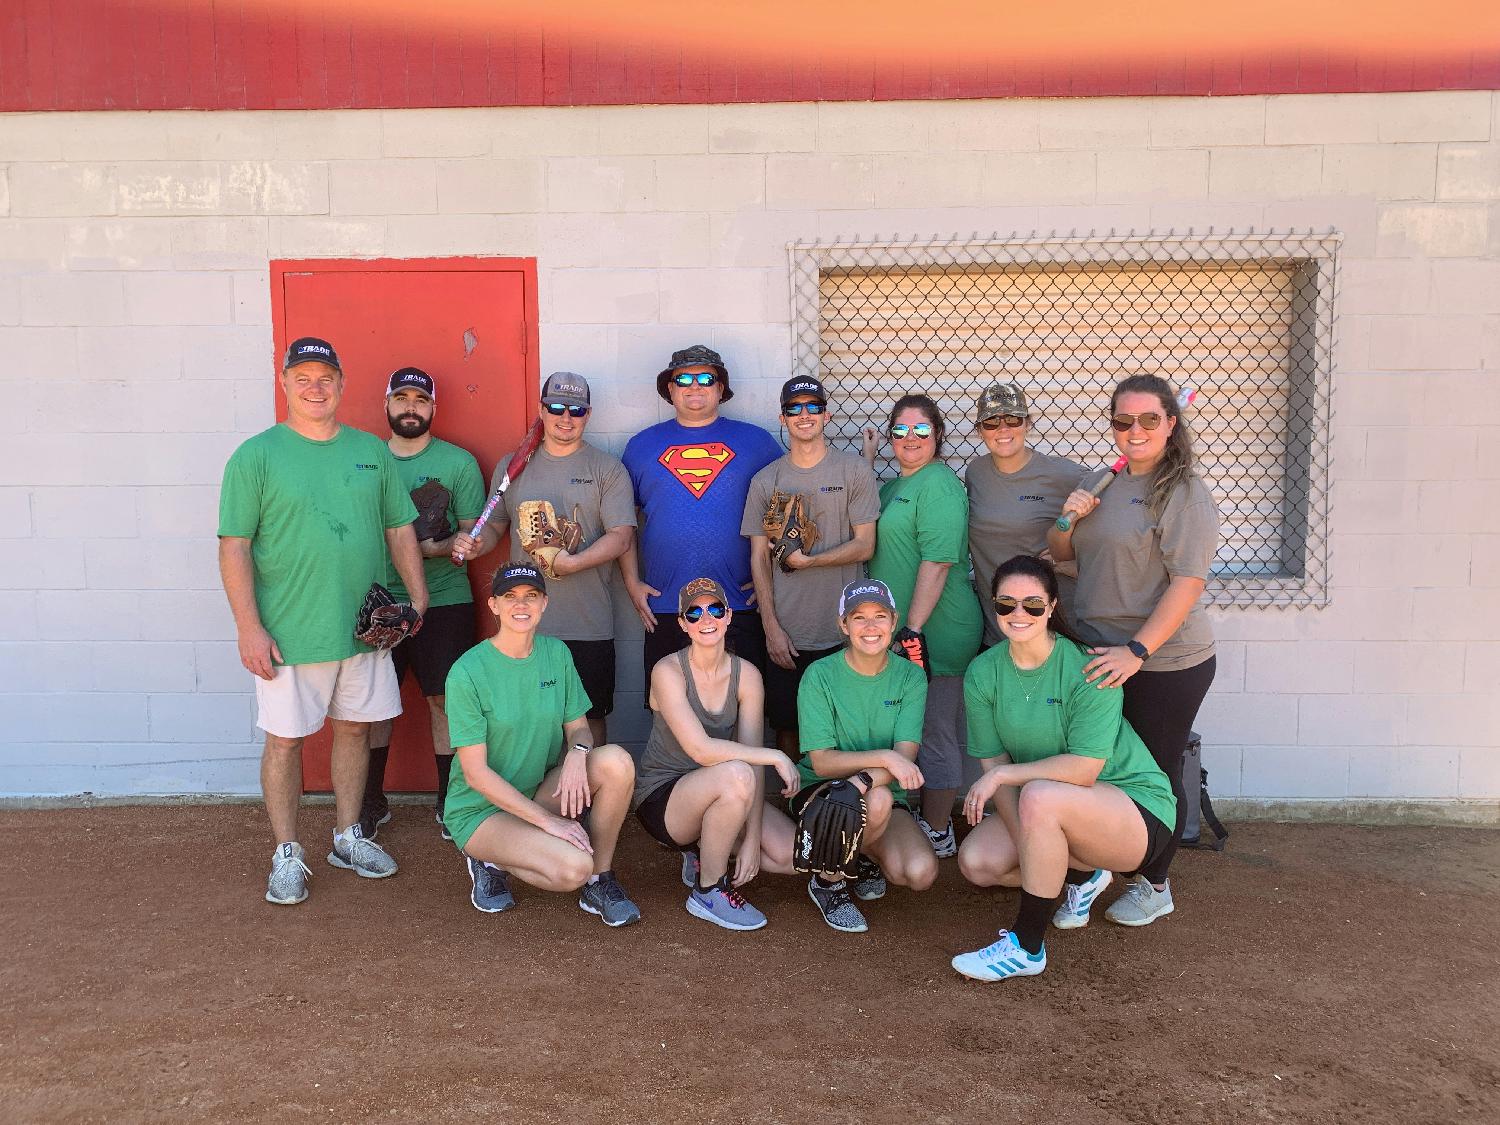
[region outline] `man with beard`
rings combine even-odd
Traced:
[[[450,667],[478,640],[467,566],[454,566],[450,557],[455,535],[472,529],[485,500],[483,476],[475,459],[469,452],[430,434],[435,411],[435,382],[429,374],[415,367],[404,367],[391,374],[386,393],[386,413],[392,436],[388,443],[403,488],[410,492],[419,510],[418,538],[431,603],[419,633],[391,650],[398,684],[410,666],[428,703],[438,781],[437,818],[440,825],[453,755],[445,706],[445,684]],[[384,791],[384,773],[389,753],[392,723],[388,720],[371,725],[370,761],[360,819],[365,838],[372,838],[391,815]],[[406,598],[405,586],[390,564],[385,582],[398,601]]]

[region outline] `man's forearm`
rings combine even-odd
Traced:
[[[248,540],[220,538],[218,551],[221,579],[238,630],[262,625],[254,593],[254,578],[252,557]]]
[[[388,529],[385,534],[391,560],[408,593],[411,604],[419,614],[425,612],[429,601],[422,558],[415,536],[413,525],[407,524],[396,528]]]

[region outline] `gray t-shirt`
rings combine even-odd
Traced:
[[[750,482],[740,533],[746,537],[765,534],[761,521],[774,490],[803,494],[807,510],[818,529],[818,540],[811,554],[815,556],[853,540],[853,525],[878,522],[880,514],[879,490],[874,472],[860,456],[830,448],[818,464],[808,469],[794,466],[788,454],[761,469]],[[844,640],[837,623],[837,604],[843,587],[865,575],[861,562],[841,566],[808,568],[788,574],[773,564],[772,588],[775,616],[799,651],[839,648]]]
[[[988,452],[970,461],[964,477],[969,496],[969,543],[977,595],[984,612],[984,641],[992,646],[1001,640],[990,601],[990,588],[996,568],[1018,554],[1037,554],[1045,548],[1047,531],[1061,513],[1066,498],[1088,471],[1071,460],[1033,450],[1025,465],[1014,474],[1001,473]],[[1060,597],[1066,614],[1072,613],[1074,586],[1072,577],[1059,574]]]
[[[509,559],[526,560],[519,539],[516,514],[522,501],[547,499],[560,517],[576,518],[584,530],[580,551],[596,543],[610,527],[637,525],[631,481],[619,459],[585,442],[572,454],[559,458],[538,447],[520,478],[508,489],[503,501],[504,518],[510,523]],[[547,582],[548,606],[537,633],[566,640],[606,640],[614,637],[614,618],[610,593],[613,565],[603,565]],[[499,463],[490,482],[491,493],[497,486],[505,464]],[[491,522],[501,518],[498,509]]]
[[[669,782],[702,767],[683,748],[659,710],[653,712],[653,724],[638,767],[633,807],[637,807],[653,793]],[[725,703],[718,713],[707,711],[698,695],[689,663],[689,649],[684,649],[662,659],[677,659],[685,682],[688,702],[709,738],[736,742],[738,735],[738,705],[737,694],[743,660],[731,655],[731,668]]]
[[[1075,525],[1072,541],[1078,563],[1076,619],[1082,638],[1092,645],[1120,645],[1130,640],[1154,610],[1173,577],[1185,576],[1206,579],[1218,546],[1219,516],[1212,494],[1197,476],[1188,477],[1170,496],[1159,521],[1153,518],[1147,506],[1152,481],[1149,475],[1133,477],[1123,472],[1104,492],[1096,509]],[[1174,671],[1198,665],[1215,653],[1212,629],[1200,600],[1177,631],[1144,664],[1145,671]]]

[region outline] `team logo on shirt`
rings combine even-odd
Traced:
[[[1040,502],[1044,501],[1045,497],[1039,494],[1022,494],[1017,497],[1018,501],[1025,502]]]
[[[544,689],[556,686],[558,680],[554,679],[544,680],[540,681],[540,688]]]
[[[844,491],[844,486],[833,485],[820,487],[818,491],[821,493],[836,493]]]
[[[658,459],[659,463],[695,497],[701,498],[727,465],[735,456],[735,452],[721,442],[708,442],[700,444],[675,445],[667,448]]]
[[[902,702],[902,699],[899,698],[895,699],[882,700],[884,706],[888,708],[900,706]]]
[[[379,467],[377,464],[371,463],[355,463],[353,467],[357,470],[370,471],[377,471]]]

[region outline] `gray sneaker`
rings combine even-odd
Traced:
[[[682,854],[681,880],[690,890],[696,887],[700,871],[700,862],[698,852],[693,849],[683,849]]]
[[[304,850],[299,843],[285,842],[278,845],[273,855],[273,865],[265,898],[268,902],[281,905],[292,905],[302,902],[308,897],[307,880],[311,873],[304,861]]]
[[[1106,910],[1106,918],[1111,922],[1121,925],[1135,927],[1145,926],[1175,910],[1169,882],[1160,892],[1156,891],[1146,876],[1138,874],[1131,879],[1124,893]]]
[[[881,899],[887,892],[887,883],[882,870],[876,862],[861,854],[858,858],[857,875],[853,883],[852,892],[855,898],[864,901],[871,901]]]
[[[516,904],[504,872],[472,857],[466,857],[468,870],[472,884],[471,903],[477,910],[487,913],[499,913],[510,909]]]
[[[765,926],[767,922],[765,915],[745,900],[731,884],[727,875],[706,892],[699,892],[695,887],[686,900],[686,909],[690,914],[726,929],[740,931],[756,930]]]
[[[334,848],[327,856],[327,862],[333,866],[355,871],[360,877],[374,879],[385,878],[396,874],[399,869],[394,859],[378,844],[365,838],[360,827],[357,823],[351,827],[347,836],[342,838],[335,832]]]
[[[585,884],[581,889],[578,904],[582,910],[600,917],[609,927],[618,927],[639,921],[641,916],[639,909],[626,895],[612,871],[601,872],[595,881]]]
[[[867,932],[868,927],[863,915],[851,899],[847,880],[842,880],[828,887],[819,886],[815,877],[808,884],[809,895],[820,910],[827,924],[840,932],[857,933]]]

